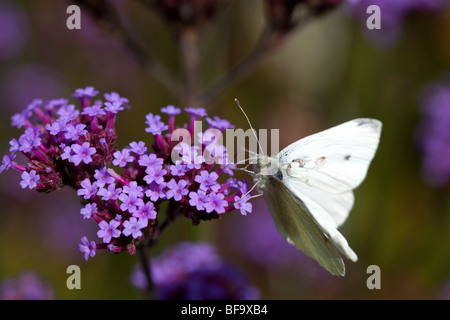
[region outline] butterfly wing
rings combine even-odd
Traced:
[[[302,182],[292,183],[292,180],[288,183],[283,182],[286,186],[294,195],[294,197],[299,198],[303,204],[303,209],[308,216],[315,222],[322,232],[333,245],[347,258],[354,262],[358,260],[356,253],[351,249],[343,235],[338,231],[336,222],[340,222],[343,217],[347,217],[353,203],[353,194],[351,191],[336,195],[322,190],[312,188]]]
[[[380,121],[374,119],[363,118],[353,120],[301,139],[282,150],[276,157],[280,164],[285,165],[289,165],[293,168],[301,168],[303,175],[299,175],[308,185],[333,193],[342,193],[356,188],[365,178],[369,165],[375,154],[379,142],[382,125]],[[309,170],[314,172],[313,176],[308,175]]]
[[[278,231],[285,239],[297,248],[316,260],[323,267],[333,274],[338,275],[345,275],[345,267],[341,257],[334,246],[324,234],[322,230],[310,215],[301,200],[294,195],[275,177],[269,177],[265,187],[264,197],[274,220]]]
[[[325,231],[331,232],[330,228],[337,228],[345,221],[353,205],[353,195],[351,191],[363,181],[378,146],[382,125],[380,121],[373,119],[362,118],[350,121],[302,139],[290,145],[281,151],[276,158],[283,169],[283,182],[290,191],[304,202],[311,215]]]

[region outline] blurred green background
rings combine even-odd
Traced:
[[[226,259],[243,271],[266,299],[442,299],[445,285],[450,279],[450,199],[447,188],[434,188],[427,185],[421,175],[421,154],[414,140],[414,133],[421,120],[418,99],[421,88],[441,78],[450,67],[450,10],[432,14],[414,14],[406,19],[401,38],[389,46],[379,46],[368,39],[365,28],[349,11],[342,7],[309,23],[289,36],[285,44],[266,57],[247,74],[231,85],[207,107],[209,115],[227,119],[237,126],[246,129],[248,125],[232,99],[238,98],[256,128],[280,128],[280,148],[302,137],[357,117],[374,117],[384,122],[380,146],[365,181],[355,192],[355,205],[341,231],[359,257],[358,263],[346,262],[347,274],[343,279],[314,269],[316,264],[305,258],[275,268],[258,265],[231,242],[246,242],[244,225],[258,234],[258,224],[247,223],[265,214],[264,204],[255,203],[253,212],[246,217],[236,212],[223,216],[219,221],[203,222],[194,228],[188,219],[179,219],[162,237],[151,254],[157,254],[170,245],[182,240],[207,241],[215,244]],[[183,103],[138,65],[123,46],[114,38],[98,30],[88,15],[82,14],[82,30],[67,30],[66,25],[68,1],[13,1],[24,20],[23,43],[18,54],[0,61],[0,151],[7,153],[9,139],[19,136],[19,131],[10,127],[10,117],[24,108],[34,98],[50,99],[69,96],[77,88],[92,85],[102,93],[115,91],[130,100],[131,110],[124,111],[117,120],[118,146],[123,147],[131,141],[146,140],[144,117],[149,112],[156,113],[167,104],[184,107]],[[86,263],[78,251],[77,244],[83,235],[95,240],[95,222],[83,220],[79,213],[81,206],[74,190],[66,189],[49,195],[20,190],[20,174],[11,170],[0,177],[0,279],[13,276],[24,270],[35,270],[52,284],[56,299],[139,299],[141,294],[129,284],[129,275],[138,259],[125,253],[116,255],[102,250]],[[265,9],[262,0],[229,1],[202,37],[202,85],[206,86],[252,51],[265,24]],[[172,35],[162,18],[136,1],[115,1],[125,25],[175,74],[181,76],[180,53]],[[66,267],[72,264],[81,266],[82,290],[66,289]],[[381,290],[369,290],[366,286],[368,265],[378,265],[381,269]],[[188,119],[178,116],[178,125]]]

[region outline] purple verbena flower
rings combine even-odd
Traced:
[[[150,125],[149,126],[149,127],[145,129],[146,131],[154,135],[161,135],[163,131],[167,130],[168,128],[169,127],[162,122],[158,122]]]
[[[164,162],[164,159],[160,158],[158,158],[156,154],[150,154],[148,155],[142,155],[140,158],[138,162],[140,166],[144,167],[157,166],[162,166]]]
[[[77,190],[77,195],[79,196],[83,196],[85,200],[86,199],[91,199],[97,192],[98,188],[95,182],[92,184],[90,180],[87,178],[80,183],[81,188]]]
[[[33,189],[36,188],[37,184],[38,180],[39,182],[40,177],[36,172],[35,170],[31,170],[30,172],[24,171],[21,176],[22,180],[20,183],[20,186],[24,189],[28,187],[29,189]]]
[[[87,115],[91,117],[95,117],[100,115],[104,115],[106,114],[104,109],[103,109],[101,105],[95,104],[93,106],[87,107],[84,108],[81,114],[83,115]]]
[[[71,149],[73,154],[70,158],[69,156],[69,161],[73,163],[77,166],[82,162],[86,164],[88,164],[92,162],[93,161],[91,156],[96,153],[96,149],[95,148],[90,146],[89,142],[84,142],[82,145],[76,144],[73,145]]]
[[[208,171],[204,170],[200,172],[200,175],[197,175],[194,180],[200,184],[200,189],[207,191],[210,190],[216,192],[220,189],[220,185],[216,181],[218,178],[218,173],[214,172],[209,173]]]
[[[108,185],[107,189],[106,189],[102,187],[98,190],[97,195],[102,197],[102,200],[105,201],[114,200],[118,199],[118,198],[122,192],[122,190],[121,188],[117,188],[115,184],[113,183],[109,185]]]
[[[20,146],[17,140],[18,139],[13,138],[9,143],[11,147],[10,147],[9,151],[12,153],[15,153],[13,152],[19,151]]]
[[[166,189],[166,184],[163,180],[163,182],[157,184],[157,183],[152,184],[153,186],[145,191],[145,195],[152,201],[155,202],[159,200],[160,199],[166,199],[166,194],[165,187]]]
[[[80,136],[87,134],[87,130],[85,130],[86,126],[85,124],[78,124],[75,126],[71,125],[67,125],[65,128],[65,132],[64,134],[65,138],[71,140],[75,140],[79,139]]]
[[[9,154],[11,155],[4,155],[2,161],[2,163],[0,167],[0,173],[1,173],[5,170],[9,170],[13,164],[13,162],[16,156],[14,153]]]
[[[209,197],[209,201],[203,205],[205,208],[207,213],[211,213],[213,211],[217,212],[219,214],[223,213],[227,210],[224,209],[228,206],[228,202],[224,199],[224,195],[221,193],[210,192]]]
[[[115,114],[124,109],[123,104],[123,103],[119,101],[115,101],[113,102],[105,102],[104,105],[106,106],[105,109],[107,112],[111,112],[111,113]]]
[[[80,88],[75,90],[75,92],[72,96],[72,97],[77,98],[91,97],[95,97],[99,92],[93,87],[91,86],[89,86],[85,88]]]
[[[98,209],[96,204],[94,203],[87,203],[85,207],[81,209],[80,214],[84,216],[82,217],[85,219],[90,219],[93,214],[97,213]]]
[[[160,122],[161,117],[158,115],[154,115],[151,113],[146,116],[147,121],[145,122],[149,126],[144,130],[154,135],[161,135],[163,131],[167,130],[169,127],[166,125],[161,121]]]
[[[70,157],[73,157],[75,154],[70,146],[66,146],[62,148],[64,152],[61,155],[61,159],[64,160],[68,160],[69,162],[73,162],[73,159]]]
[[[205,204],[209,202],[210,200],[208,196],[204,190],[199,190],[196,192],[192,191],[189,193],[190,201],[189,199],[189,204],[194,207],[196,207],[197,210],[205,210]]]
[[[56,112],[60,117],[61,120],[67,121],[71,121],[75,119],[79,116],[80,112],[78,109],[76,109],[75,105],[72,104],[61,107]]]
[[[148,167],[144,170],[147,175],[143,178],[147,184],[154,182],[158,184],[164,182],[164,175],[168,174],[167,173],[167,170],[162,168],[162,166],[158,166],[157,165],[149,167]]]
[[[120,209],[123,211],[127,211],[131,213],[133,213],[138,210],[136,209],[141,206],[142,206],[144,202],[141,198],[134,194],[127,194],[123,193],[117,198],[122,202],[120,205]]]
[[[59,119],[57,120],[51,124],[47,124],[45,127],[46,131],[47,129],[51,135],[58,135],[58,134],[63,132],[67,129],[68,125],[66,120],[61,120]]]
[[[115,182],[115,180],[108,172],[105,166],[104,168],[103,168],[99,170],[96,169],[95,171],[94,178],[96,179],[96,183],[97,187],[102,188],[107,184],[111,184]]]
[[[247,197],[244,197],[242,200],[239,196],[235,196],[234,198],[235,204],[234,202],[234,207],[240,211],[242,215],[248,215],[246,214],[252,211],[252,204],[248,202]]]
[[[89,257],[94,257],[96,254],[96,245],[94,241],[89,242],[89,240],[85,236],[81,238],[81,244],[78,244],[78,247],[81,253],[84,253],[84,259],[87,261]]]
[[[21,128],[27,125],[28,121],[28,119],[31,115],[31,112],[27,111],[29,110],[25,110],[20,113],[18,113],[12,116],[11,119],[11,125],[20,129]]]
[[[113,92],[109,93],[105,93],[104,96],[107,101],[112,103],[116,102],[120,102],[122,104],[128,103],[130,101],[126,98],[122,97],[118,94],[119,93]]]
[[[109,223],[103,220],[99,224],[100,229],[97,233],[98,237],[103,239],[103,243],[107,243],[111,242],[112,238],[117,238],[121,235],[121,231],[117,229],[120,225],[120,222],[113,220],[109,221]]]
[[[215,128],[221,130],[231,129],[235,128],[235,126],[231,124],[228,120],[222,119],[216,116],[214,116],[214,119],[209,118],[211,117],[206,117],[206,119],[211,128]]]
[[[184,164],[180,161],[177,161],[176,165],[170,165],[170,172],[172,176],[184,176],[187,171],[190,170],[186,167],[188,166]]]
[[[166,193],[167,200],[168,199],[172,198],[176,201],[180,201],[183,197],[189,193],[189,190],[186,188],[188,184],[186,180],[181,180],[177,182],[176,181],[175,179],[171,179],[166,185],[168,189]]]
[[[41,138],[39,138],[35,129],[33,128],[28,128],[24,131],[26,132],[20,136],[18,141],[19,145],[19,151],[26,153],[30,152],[33,148],[38,148],[41,144]]]
[[[138,185],[136,181],[131,181],[128,186],[126,184],[123,188],[123,193],[130,195],[133,195],[140,198],[143,197],[143,187]]]
[[[142,155],[147,151],[147,147],[146,147],[144,142],[142,141],[136,142],[134,141],[129,144],[131,151],[135,153],[135,154]],[[162,165],[162,162],[161,163]]]
[[[113,163],[115,166],[124,167],[130,162],[133,162],[134,158],[134,157],[130,155],[130,150],[128,149],[124,149],[121,151],[116,151],[113,155],[115,159],[114,158]]]
[[[207,116],[207,113],[205,109],[203,108],[185,108],[184,110],[190,114],[192,116],[199,117],[203,117]]]
[[[133,214],[134,217],[139,218],[152,219],[156,219],[157,212],[156,211],[154,205],[151,201],[149,201],[139,206],[135,212]]]
[[[176,115],[181,113],[181,109],[177,108],[172,105],[168,105],[168,106],[161,108],[161,112],[165,113],[169,115]]]
[[[132,217],[128,220],[123,222],[124,229],[122,232],[125,236],[129,236],[130,235],[135,239],[142,236],[142,231],[140,230],[148,226],[148,219],[144,218],[137,219],[136,217]]]

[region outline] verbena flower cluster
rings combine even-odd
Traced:
[[[175,116],[181,113],[181,109],[171,106],[163,107],[160,111],[168,116],[168,123],[163,122],[161,116],[150,113],[146,116],[147,132],[154,136],[149,147],[144,141],[132,142],[121,150],[116,148],[115,122],[117,113],[128,105],[128,100],[114,92],[104,95],[106,101],[94,100],[98,93],[93,87],[75,90],[73,97],[79,100],[80,110],[64,99],[47,101],[35,100],[22,112],[12,117],[12,125],[25,131],[19,138],[10,140],[10,153],[3,157],[0,172],[12,168],[21,172],[21,187],[46,192],[57,190],[66,185],[76,188],[78,196],[82,197],[83,207],[80,212],[83,218],[95,220],[99,228],[97,234],[101,243],[82,238],[79,247],[85,259],[95,256],[97,249],[107,249],[116,253],[126,251],[134,255],[137,242],[151,240],[158,235],[158,213],[164,202],[168,202],[171,215],[179,214],[191,219],[195,226],[202,220],[218,219],[221,214],[238,209],[244,215],[253,208],[247,201],[250,197],[246,183],[233,178],[234,163],[229,162],[225,147],[219,144],[215,133],[234,127],[227,121],[217,117],[209,118],[203,108],[185,108],[191,119],[190,123],[180,126],[196,136],[197,143],[192,146],[184,142],[172,141],[172,133],[179,128],[175,126]],[[200,117],[205,117],[209,128],[204,132],[195,132],[195,125]],[[15,162],[17,152],[23,153],[27,159],[26,166]],[[172,161],[173,155],[177,155],[180,160]],[[207,152],[210,162],[204,159]]]
[[[195,243],[183,242],[167,249],[159,256],[152,258],[152,278],[156,288],[158,299],[171,300],[250,300],[259,298],[259,291],[249,283],[247,278],[243,274],[233,267],[223,261],[213,246],[207,243]],[[130,276],[130,280],[133,286],[140,290],[145,291],[147,283],[146,278],[140,266],[141,265],[137,265]]]
[[[88,87],[84,89],[77,89],[73,96],[81,103],[81,110],[77,109],[75,105],[70,103],[65,99],[56,99],[45,102],[39,99],[34,100],[26,109],[12,117],[11,126],[25,129],[23,134],[19,138],[10,140],[10,153],[4,156],[0,168],[0,173],[12,167],[21,172],[22,180],[20,184],[22,188],[28,188],[43,192],[49,192],[57,190],[66,185],[78,189],[83,180],[92,176],[97,169],[103,168],[112,161],[112,154],[115,148],[116,136],[114,126],[116,113],[124,108],[122,104],[128,101],[115,93],[105,94],[106,102],[99,100],[91,101],[99,93],[94,88]],[[15,160],[17,153],[21,153],[27,157],[27,165],[20,165]]]

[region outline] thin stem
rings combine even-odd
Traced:
[[[314,18],[323,14],[330,10],[324,10],[313,7],[310,7],[308,11],[303,14],[294,24],[293,28],[287,32],[281,32],[269,24],[262,33],[257,44],[249,55],[242,60],[230,71],[225,74],[204,90],[201,94],[204,104],[208,105],[231,85],[238,80],[249,73],[268,55],[283,45],[290,36],[310,22]]]
[[[273,46],[272,44],[273,36],[273,31],[271,28],[267,28],[262,34],[258,43],[250,54],[240,62],[230,71],[224,75],[211,85],[204,90],[201,95],[205,101],[209,102],[213,100],[223,92],[224,92],[226,88],[249,72],[263,59]]]
[[[194,27],[184,28],[178,36],[178,42],[182,58],[184,69],[186,86],[185,87],[185,103],[187,107],[196,107],[200,103],[198,94],[200,89],[201,75],[201,64],[200,41],[200,31]]]
[[[152,278],[150,257],[147,251],[149,249],[144,245],[138,245],[137,247],[137,251],[139,255],[140,259],[140,262],[143,269],[144,275],[145,275],[147,284],[145,288],[144,295],[145,299],[150,300],[156,299],[155,298],[155,288],[154,283]]]
[[[89,12],[89,13],[102,29],[106,31],[120,41],[131,53],[139,65],[148,72],[171,93],[179,99],[182,99],[183,93],[183,87],[179,80],[162,64],[156,59],[150,56],[138,43],[131,35],[122,23],[114,7],[107,1],[73,0],[72,1],[80,5]]]
[[[155,291],[155,286],[152,278],[151,267],[151,263],[150,256],[147,251],[156,244],[157,239],[166,228],[179,216],[178,211],[176,207],[175,202],[171,201],[167,210],[165,219],[161,225],[159,225],[157,234],[156,235],[157,238],[151,238],[147,241],[141,243],[137,245],[137,250],[146,280],[147,284],[145,288],[144,295],[145,299],[149,300],[153,300],[156,296]]]

